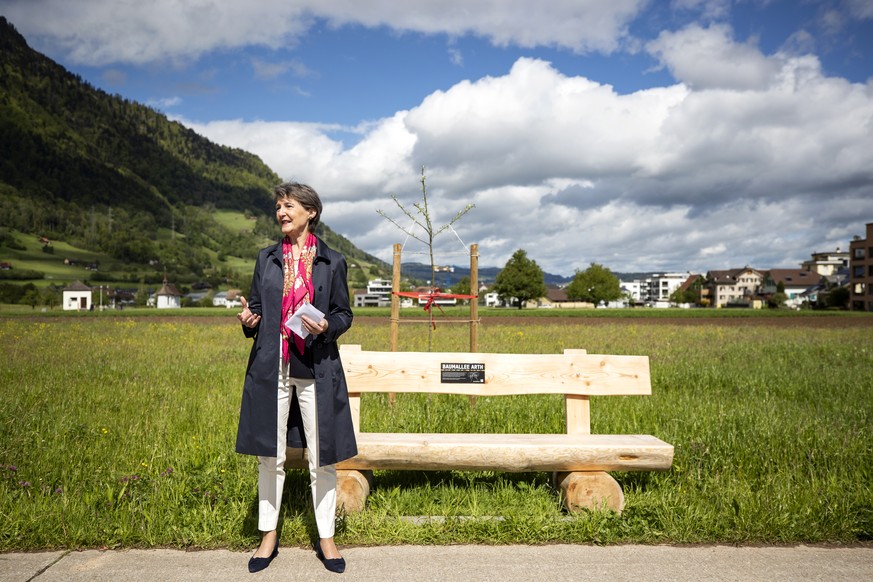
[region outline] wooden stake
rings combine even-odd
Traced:
[[[470,247],[470,294],[477,296],[476,298],[470,300],[470,352],[474,353],[478,352],[478,257],[478,244],[473,243]]]
[[[400,292],[401,270],[401,257],[402,245],[396,242],[393,246],[392,300],[391,307],[390,336],[390,351],[394,352],[398,351],[398,340],[400,309],[400,296],[397,294]],[[396,394],[392,392],[388,392],[388,399],[389,405],[393,405],[396,400]]]

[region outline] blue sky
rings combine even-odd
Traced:
[[[556,0],[548,3],[525,0],[296,1],[124,0],[0,0],[0,10],[33,46],[103,90],[149,104],[217,142],[253,151],[283,177],[312,183],[325,200],[325,221],[367,251],[389,260],[391,244],[407,237],[376,211],[401,217],[390,196],[408,205],[418,199],[419,169],[425,165],[436,222],[445,222],[468,202],[477,207],[455,225],[458,236],[444,236],[437,242],[445,262],[465,262],[454,254],[462,243],[479,243],[482,265],[500,266],[520,247],[548,271],[568,275],[594,261],[618,271],[701,271],[751,265],[759,268],[796,267],[813,252],[844,248],[873,216],[873,0]]]

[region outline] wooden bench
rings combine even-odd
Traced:
[[[494,470],[510,472],[552,471],[555,485],[561,489],[567,510],[607,507],[620,512],[625,504],[621,486],[605,471],[641,471],[668,470],[673,462],[673,446],[650,435],[590,435],[590,396],[651,394],[648,356],[592,355],[583,350],[565,350],[563,354],[531,354],[384,352],[364,351],[357,345],[341,345],[341,356],[349,389],[359,455],[338,465],[338,506],[349,512],[363,510],[374,470]],[[565,396],[566,434],[514,434],[376,433],[360,432],[360,412],[361,394],[376,392],[459,394],[478,397],[531,394],[561,394]],[[286,467],[306,468],[305,450],[288,448]]]

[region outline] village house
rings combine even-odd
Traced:
[[[534,301],[530,301],[526,303],[525,307],[552,308],[595,308],[594,304],[589,302],[570,300],[568,297],[565,289],[552,286],[548,286],[546,295],[538,300]]]
[[[708,306],[710,303],[709,290],[706,286],[706,280],[702,275],[696,274],[689,274],[686,279],[675,291],[685,296],[690,291],[694,298],[693,303],[702,306]],[[691,303],[681,303],[681,307],[690,307]]]
[[[229,289],[229,290],[216,293],[212,299],[213,306],[219,307],[234,308],[241,307],[240,297],[242,292],[238,289]]]
[[[150,299],[149,303],[159,309],[174,308],[180,308],[182,294],[177,290],[175,286],[169,283],[165,274],[162,286]]]
[[[748,267],[737,269],[708,271],[706,278],[706,285],[712,307],[746,307],[759,308],[763,307],[763,302],[758,298],[764,279],[764,272]]]
[[[80,281],[76,281],[66,287],[62,291],[62,302],[63,310],[90,310],[92,307],[92,289],[84,284]]]
[[[785,305],[789,307],[798,307],[809,298],[805,295],[807,291],[821,282],[823,276],[816,272],[803,269],[772,269],[766,272],[761,290],[761,294],[768,297],[776,293],[781,285],[787,298]]]

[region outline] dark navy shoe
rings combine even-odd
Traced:
[[[330,559],[325,558],[320,546],[320,540],[314,543],[313,547],[319,560],[323,563],[326,569],[335,573],[343,573],[346,565],[344,558]]]
[[[255,573],[263,570],[267,568],[275,557],[278,555],[278,538],[275,546],[270,556],[265,558],[253,557],[248,561],[248,569],[250,573]]]

